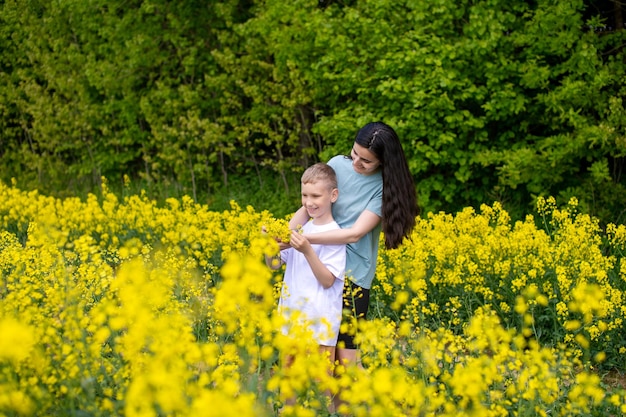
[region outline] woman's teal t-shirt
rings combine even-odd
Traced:
[[[383,188],[382,175],[380,171],[370,175],[363,175],[355,172],[352,166],[352,160],[344,156],[335,156],[328,163],[335,171],[337,176],[339,195],[337,201],[333,204],[332,211],[334,219],[341,228],[348,228],[352,226],[363,211],[368,210],[382,218],[382,192]],[[376,227],[357,242],[347,245],[346,268],[345,275],[357,285],[367,289],[371,288],[375,273],[381,227],[380,221]]]

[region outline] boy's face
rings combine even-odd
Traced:
[[[335,202],[338,196],[338,190],[335,188],[331,189],[326,181],[317,181],[312,183],[305,183],[301,184],[301,192],[302,204],[307,210],[309,216],[315,220],[326,221],[332,220],[332,216],[331,207],[333,202]]]

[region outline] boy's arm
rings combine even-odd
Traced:
[[[271,256],[265,255],[265,264],[273,270],[279,269],[278,268],[283,264],[280,254],[276,256]]]
[[[334,274],[321,261],[313,249],[308,239],[296,232],[293,232],[291,238],[291,246],[303,254],[310,266],[313,273],[318,281],[325,289],[329,288],[333,285],[336,278]]]

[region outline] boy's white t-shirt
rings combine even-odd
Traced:
[[[342,297],[344,282],[344,275],[346,260],[346,245],[326,245],[312,244],[313,249],[321,261],[336,278],[333,285],[326,289],[318,282],[305,257],[302,253],[293,248],[288,248],[281,251],[281,258],[286,265],[279,305],[279,310],[289,317],[290,311],[295,310],[303,313],[313,332],[314,337],[318,344],[328,346],[336,346],[342,314]],[[322,225],[316,225],[311,220],[303,226],[303,234],[311,234],[340,228],[335,221]],[[288,334],[288,327],[282,330]]]

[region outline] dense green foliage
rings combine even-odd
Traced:
[[[379,0],[318,2],[299,0],[229,0],[218,2],[149,0],[145,1],[95,0],[4,0],[0,7],[0,181],[16,177],[20,186],[52,193],[90,191],[103,176],[120,185],[125,174],[152,190],[172,189],[201,200],[243,183],[246,190],[265,186],[265,196],[277,190],[262,181],[274,172],[282,189],[292,194],[303,167],[338,153],[347,153],[358,127],[371,120],[382,120],[395,127],[401,137],[415,178],[423,211],[451,211],[500,200],[513,216],[523,214],[538,195],[577,196],[583,209],[605,221],[621,222],[626,181],[622,176],[626,146],[624,30],[618,1],[523,1]]]

